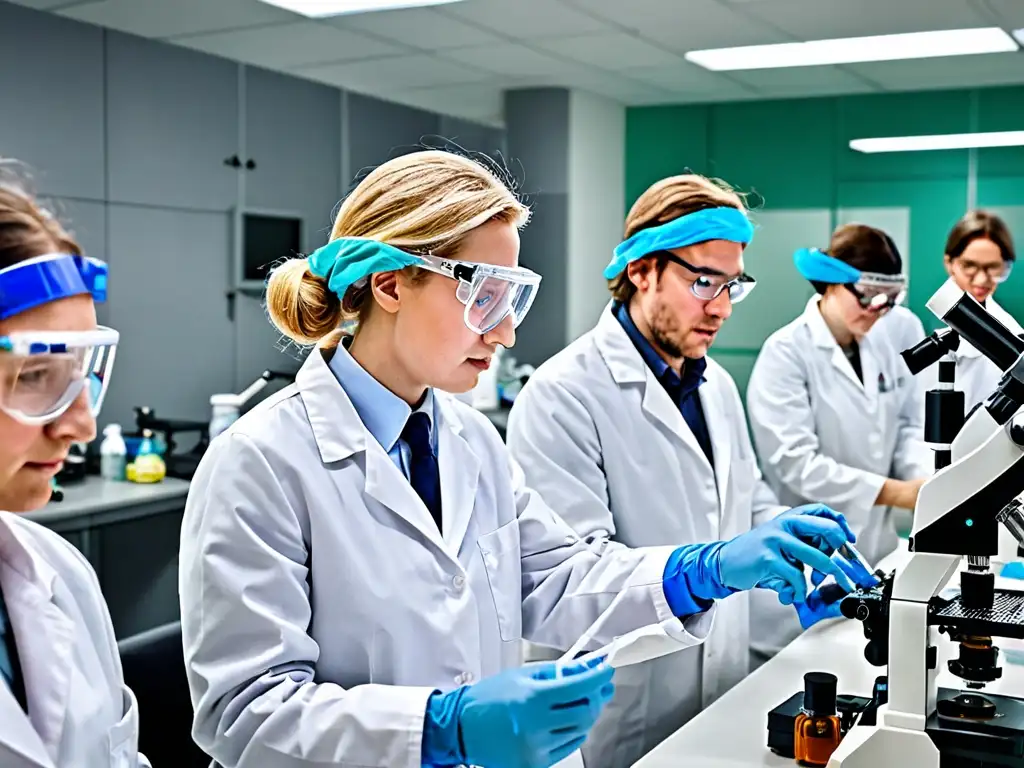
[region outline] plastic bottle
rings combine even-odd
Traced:
[[[210,401],[212,412],[211,420],[209,426],[209,436],[211,440],[227,429],[239,418],[240,412],[237,395],[229,394],[219,394],[211,396]]]
[[[162,481],[166,474],[166,466],[162,458],[156,452],[153,439],[153,433],[149,430],[143,430],[143,439],[134,462],[128,473],[129,479],[137,483],[154,483]]]
[[[103,428],[104,438],[100,446],[101,468],[101,476],[105,479],[113,481],[120,481],[125,479],[125,473],[127,454],[127,447],[122,435],[121,425],[117,424],[110,424]]]

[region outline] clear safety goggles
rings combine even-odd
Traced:
[[[906,278],[901,275],[891,275],[862,272],[857,282],[845,285],[856,296],[862,308],[877,312],[886,312],[904,301],[906,294]]]
[[[745,299],[756,286],[756,279],[746,274],[742,274],[734,278],[728,278],[703,274],[701,269],[690,264],[670,251],[660,251],[655,254],[662,255],[668,260],[677,264],[699,276],[691,283],[691,292],[700,299],[707,301],[717,298],[723,291],[727,291],[731,302],[738,303]]]
[[[70,332],[17,332],[0,338],[0,410],[26,425],[46,424],[60,417],[83,392],[87,392],[91,412],[95,417],[99,412],[110,381],[119,335],[115,330],[102,327],[92,331]]]
[[[473,262],[466,262],[429,255],[418,255],[422,262],[417,266],[458,281],[456,296],[465,306],[464,321],[468,328],[474,332],[482,335],[492,330],[508,317],[512,317],[514,327],[518,327],[528,312],[535,298],[541,279],[539,274],[523,267],[511,268]]]
[[[979,272],[984,272],[987,278],[991,281],[997,284],[1001,284],[1009,278],[1013,266],[1013,262],[1005,261],[998,265],[981,265],[959,257],[953,262],[956,266],[966,278],[973,280]]]

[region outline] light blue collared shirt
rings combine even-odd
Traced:
[[[339,345],[329,364],[330,369],[349,398],[365,427],[385,450],[396,466],[409,480],[411,455],[410,446],[400,437],[413,410],[408,404],[375,379],[353,358],[344,345]],[[424,400],[416,410],[426,412],[430,419],[431,427],[431,442],[434,454],[437,455],[437,436],[434,399],[432,390],[428,388]]]

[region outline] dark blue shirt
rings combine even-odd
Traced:
[[[705,358],[686,359],[682,371],[682,378],[669,366],[637,328],[629,313],[627,305],[616,302],[611,310],[648,366],[676,404],[707,458],[710,464],[714,467],[714,460],[710,436],[698,392],[699,386],[705,382],[704,373],[707,363]]]

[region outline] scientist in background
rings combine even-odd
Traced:
[[[898,546],[892,507],[913,510],[923,480],[932,473],[933,458],[923,441],[922,396],[889,333],[869,333],[884,314],[902,302],[906,290],[901,258],[892,239],[883,231],[860,224],[848,224],[834,231],[828,250],[804,249],[794,255],[797,270],[818,292],[808,302],[802,315],[767,338],[752,370],[747,389],[747,408],[755,445],[765,477],[782,502],[794,505],[817,499],[845,513],[857,535],[859,551],[872,566]],[[751,647],[757,663],[772,655],[797,636],[802,628],[770,602],[753,596],[753,620],[758,628]]]
[[[60,469],[72,443],[92,441],[96,433],[95,417],[107,389],[118,333],[97,326],[94,301],[106,297],[106,265],[87,258],[62,226],[11,178],[0,163],[0,510],[0,554],[0,764],[5,768],[133,768],[150,765],[138,752],[138,710],[133,693],[125,686],[112,624],[95,574],[85,557],[61,536],[21,515],[44,507],[51,497],[51,480]]]
[[[945,249],[944,262],[946,270],[960,289],[968,293],[985,306],[988,312],[1016,335],[1024,334],[1024,328],[995,301],[993,295],[997,288],[1008,279],[1015,261],[1014,243],[1009,229],[1001,218],[982,209],[966,213],[949,233]],[[1003,372],[962,337],[954,354],[957,363],[954,387],[965,392],[965,407],[968,413],[979,404],[996,388]],[[937,364],[918,374],[919,385],[923,391],[934,387],[937,381]]]
[[[541,277],[519,265],[519,233],[530,212],[498,178],[475,161],[445,152],[427,150],[390,160],[365,177],[340,207],[329,243],[306,258],[289,260],[272,272],[267,291],[268,310],[279,330],[297,343],[316,343],[291,387],[264,401],[212,442],[191,484],[182,529],[180,588],[186,667],[196,709],[193,732],[198,744],[226,768],[293,768],[347,764],[367,768],[474,765],[498,768],[543,768],[575,755],[612,692],[613,661],[570,662],[561,676],[552,663],[521,667],[522,638],[570,647],[603,615],[590,652],[642,627],[652,629],[647,653],[669,653],[701,643],[711,628],[718,593],[747,584],[751,570],[741,565],[752,550],[759,577],[775,579],[797,596],[807,588],[790,559],[844,576],[828,555],[850,537],[842,517],[826,509],[788,518],[764,546],[750,540],[720,545],[710,554],[676,546],[629,550],[578,537],[524,480],[487,417],[444,393],[471,390],[501,347],[513,347],[516,327],[530,308]],[[355,334],[343,337],[336,330],[345,314],[360,318]]]
[[[751,528],[785,510],[760,478],[736,386],[728,372],[705,355],[719,330],[756,284],[744,269],[743,253],[754,232],[741,198],[730,189],[695,174],[659,180],[639,197],[626,217],[625,238],[605,272],[613,298],[595,328],[539,367],[514,402],[508,425],[508,448],[527,479],[582,537],[634,546],[770,537],[773,525]],[[628,767],[744,677],[747,673],[749,628],[747,594],[735,594],[718,604],[715,627],[703,646],[617,671],[615,696],[583,750],[587,768]]]

